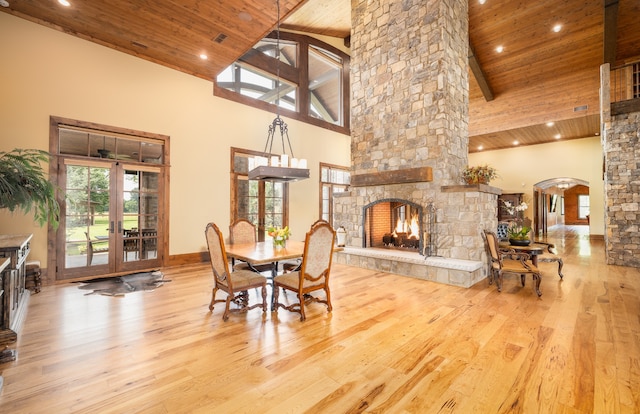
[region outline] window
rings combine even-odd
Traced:
[[[240,219],[247,219],[255,225],[258,232],[257,237],[258,241],[264,241],[266,237],[266,229],[271,226],[283,227],[288,225],[288,184],[280,182],[261,181],[248,179],[248,173],[253,155],[263,155],[254,151],[231,148],[233,162],[231,174],[231,222]]]
[[[589,195],[578,195],[578,218],[581,219],[587,219],[587,217],[590,213]]]
[[[329,164],[321,163],[320,168],[321,185],[320,186],[320,218],[325,220],[332,224],[334,227],[338,227],[333,223],[333,198],[335,193],[343,192],[347,190],[350,182],[350,172],[348,168]]]
[[[303,35],[280,32],[280,61],[275,60],[277,43],[273,33],[268,37],[262,40],[233,64],[218,75],[215,81],[214,95],[276,113],[277,106],[284,116],[343,133],[349,134],[349,106],[343,103],[348,102],[349,86],[349,56],[335,48],[316,39]]]

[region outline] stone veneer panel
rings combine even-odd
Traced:
[[[605,156],[605,236],[606,258],[608,264],[636,267],[640,267],[640,117],[640,112],[611,116],[610,122],[605,123],[603,138],[603,144]]]

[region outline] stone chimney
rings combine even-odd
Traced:
[[[482,228],[495,228],[497,224],[496,205],[498,192],[487,186],[462,186],[461,172],[468,165],[468,0],[353,0],[352,4],[351,69],[351,140],[352,185],[349,193],[336,198],[334,210],[335,224],[347,228],[347,246],[365,247],[363,207],[382,199],[401,199],[424,206],[432,203],[436,211],[438,255],[453,259],[484,260],[484,247],[480,232]],[[424,207],[422,221],[427,224],[429,211]]]

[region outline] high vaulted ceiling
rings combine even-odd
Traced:
[[[599,131],[599,69],[604,60],[605,44],[614,50],[615,66],[640,59],[640,0],[487,0],[483,5],[477,0],[469,0],[470,81],[469,108],[469,150],[474,153],[481,144],[484,150],[512,147],[515,140],[524,145],[555,141],[558,133],[563,140],[595,136]],[[154,2],[143,0],[82,1],[70,0],[72,6],[64,7],[54,0],[2,0],[0,10],[144,59],[210,80],[275,28],[277,19],[276,0],[174,0]],[[281,28],[348,39],[350,35],[351,0],[280,0]],[[554,24],[562,24],[562,30],[558,33],[551,31]],[[497,53],[495,47],[504,46],[503,53]],[[206,61],[198,57],[203,53],[209,57]]]

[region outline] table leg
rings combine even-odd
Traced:
[[[271,302],[271,312],[275,311],[276,304],[275,301],[275,289],[276,289],[274,281],[274,280],[277,275],[278,263],[277,261],[273,263],[271,274],[272,276],[270,279],[272,289]]]

